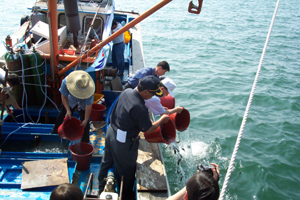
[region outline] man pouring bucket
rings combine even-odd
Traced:
[[[89,132],[90,126],[88,122],[91,113],[92,105],[94,98],[95,88],[95,84],[91,76],[86,72],[82,70],[78,70],[71,72],[68,76],[63,79],[61,86],[59,90],[61,94],[62,104],[59,115],[56,120],[55,125],[51,133],[57,134],[58,127],[62,124],[65,118],[70,118],[76,109],[79,113],[82,123],[80,125],[84,127],[84,131],[81,142],[89,143]]]

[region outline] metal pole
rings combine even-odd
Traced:
[[[85,46],[90,33],[90,32],[95,20],[100,8],[102,7],[100,6],[99,6],[94,16],[88,31],[83,45],[81,49],[81,52],[83,52]]]
[[[58,31],[57,20],[57,1],[55,0],[49,0],[48,3],[48,12],[47,14],[49,22],[50,20],[49,27],[50,44],[51,54],[51,63],[52,75],[52,79],[55,80],[55,71],[58,71],[57,66],[59,64],[58,55],[58,36],[57,29]]]

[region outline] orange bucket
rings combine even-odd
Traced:
[[[92,155],[94,151],[94,149],[92,145],[88,143],[82,142],[80,143],[74,144],[69,146],[70,151],[72,154],[71,158],[73,161],[77,161],[77,165],[76,170],[83,171],[87,170],[90,168],[91,158],[92,160]]]
[[[160,97],[160,99],[162,106],[167,107],[169,109],[173,109],[175,106],[175,98],[173,98],[169,93],[168,95],[164,97]]]
[[[67,139],[73,141],[79,140],[82,136],[84,132],[84,127],[82,126],[81,125],[82,122],[77,118],[75,117],[71,117],[71,119],[69,118],[65,118],[63,123],[59,126],[58,131],[57,131],[59,135],[62,139]]]
[[[103,119],[103,115],[106,108],[104,105],[100,104],[92,104],[92,108],[90,116],[90,120],[93,121],[102,121]]]
[[[184,108],[180,114],[178,113],[174,113],[170,115],[170,120],[173,121],[174,124],[177,130],[181,132],[187,129],[189,125],[190,121],[190,115],[188,110],[185,109]]]
[[[150,133],[146,133],[144,132],[145,139],[150,143],[164,143],[169,144],[175,141],[176,137],[176,132],[175,127],[172,121],[170,120],[168,120],[168,122],[164,124],[161,124],[154,132]]]

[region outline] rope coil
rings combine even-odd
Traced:
[[[257,83],[257,82],[261,68],[264,57],[266,51],[270,36],[273,26],[277,12],[280,0],[278,0],[277,3],[273,16],[269,30],[264,47],[259,64],[257,71],[252,88],[247,105],[242,122],[239,132],[234,149],[226,175],[224,181],[222,189],[220,195],[219,200],[223,200],[227,186],[228,182],[230,178],[231,173],[234,169],[234,164],[236,156],[239,146],[243,132],[247,118],[252,101]]]

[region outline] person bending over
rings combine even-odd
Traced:
[[[91,113],[94,96],[95,88],[95,84],[91,76],[86,72],[82,70],[77,70],[70,73],[67,77],[63,79],[61,86],[59,90],[61,94],[62,104],[60,111],[56,120],[55,125],[51,132],[53,134],[57,134],[58,127],[63,123],[64,118],[71,118],[71,117],[75,110],[78,110],[82,124],[80,125],[84,127],[84,133],[81,141],[84,142],[89,143],[89,132],[90,126],[88,122]]]
[[[134,76],[130,77],[128,77],[127,81],[128,81],[124,86],[123,90],[130,88],[134,89],[138,84],[140,79],[141,79],[146,76],[151,75],[156,76],[154,77],[158,78],[163,75],[168,71],[170,71],[170,68],[168,62],[164,61],[160,61],[155,68],[145,67],[141,68],[140,70],[136,72]]]
[[[166,114],[181,113],[183,109],[183,107],[177,107],[172,109],[168,109],[168,108],[163,106],[159,98],[160,97],[154,96],[150,99],[149,100],[145,100],[145,104],[148,109],[152,111],[152,112],[155,116],[158,115]],[[160,89],[161,89],[163,93],[163,97],[167,96],[169,94],[174,98],[173,90],[176,88],[176,84],[170,78],[166,77],[165,78],[161,80]]]

